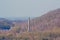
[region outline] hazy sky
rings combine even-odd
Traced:
[[[56,8],[60,8],[60,0],[0,0],[0,17],[30,17],[28,16],[33,17],[35,17],[40,16],[51,10],[58,9]]]

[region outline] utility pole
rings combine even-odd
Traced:
[[[28,33],[30,30],[30,16],[28,19]]]

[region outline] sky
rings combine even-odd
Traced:
[[[6,17],[4,18],[9,17],[37,17],[42,15],[51,10],[53,10],[59,8],[60,8],[60,0],[0,0],[0,17]]]

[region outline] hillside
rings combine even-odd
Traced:
[[[33,27],[31,28],[32,31],[44,31],[44,30],[52,30],[54,27],[57,27],[60,28],[60,9],[52,10],[52,11],[50,11],[47,13],[39,17],[37,17],[33,19],[30,21],[30,26]],[[33,28],[33,29],[32,28]],[[34,28],[35,28],[35,29]],[[34,30],[33,30],[34,29]]]

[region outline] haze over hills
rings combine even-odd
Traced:
[[[42,31],[49,30],[53,30],[55,27],[60,28],[60,8],[58,8],[58,9],[50,11],[47,13],[39,17],[38,17],[31,19],[30,20],[30,31],[35,31],[33,32],[37,31],[39,32]],[[2,22],[5,24],[3,25],[7,25],[11,26],[10,32],[12,30],[16,32],[22,32],[27,31],[28,24],[28,20],[27,22],[28,18],[23,20],[23,21],[17,18],[17,20],[13,20],[13,21],[8,19],[2,18],[0,18],[0,21],[0,25],[1,23]],[[1,20],[5,20],[3,21],[1,21]],[[10,23],[12,24],[7,24]]]

